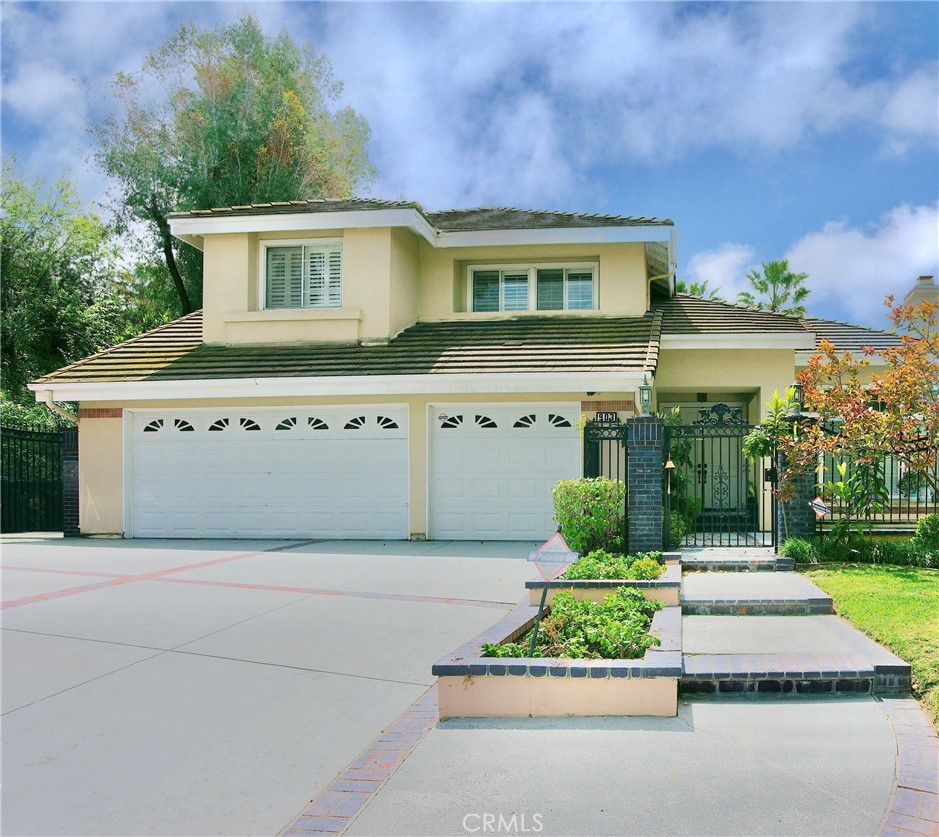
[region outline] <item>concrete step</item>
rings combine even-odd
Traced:
[[[881,695],[908,694],[910,689],[910,667],[902,661],[873,661],[863,654],[792,654],[735,655],[684,655],[680,692],[685,695],[743,696],[838,695],[872,694]]]
[[[683,675],[681,688],[685,694],[713,694],[771,695],[848,693],[907,694],[910,689],[910,666],[836,615],[794,617],[788,616],[764,616],[760,618],[713,616],[682,616]]]
[[[778,557],[739,556],[728,555],[689,555],[682,557],[681,563],[683,572],[766,572],[789,571],[793,569],[793,559]]]
[[[795,616],[833,613],[832,599],[804,577],[791,572],[752,572],[743,573],[699,572],[683,576],[681,602],[682,614],[753,616],[780,615]]]

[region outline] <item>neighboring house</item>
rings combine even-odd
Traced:
[[[674,293],[677,236],[671,219],[573,214],[498,208],[426,212],[416,203],[358,200],[279,203],[172,214],[172,234],[204,252],[204,309],[49,375],[31,385],[39,400],[80,401],[80,527],[84,534],[115,533],[140,537],[317,537],[535,540],[553,531],[550,489],[558,479],[583,474],[582,418],[610,411],[623,420],[635,415],[638,389],[647,378],[659,408],[678,406],[690,419],[719,402],[755,423],[775,390],[784,390],[823,336],[847,350],[895,339],[882,332],[820,320],[802,320]]]

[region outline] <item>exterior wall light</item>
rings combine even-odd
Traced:
[[[643,384],[639,386],[639,399],[642,416],[647,416],[650,414],[650,410],[652,398],[652,387],[648,382],[647,375],[644,374]]]
[[[799,382],[795,382],[791,385],[794,395],[795,408],[794,411],[795,415],[800,415],[804,406],[805,400],[804,385]]]

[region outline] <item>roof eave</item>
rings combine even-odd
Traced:
[[[28,385],[39,401],[44,401],[47,390],[56,401],[120,401],[248,398],[431,394],[550,393],[592,391],[619,392],[635,390],[651,370],[633,368],[598,372],[506,373],[475,373],[298,377],[210,379],[107,382],[37,382]]]
[[[677,234],[672,224],[634,224],[619,226],[575,227],[557,227],[444,232],[434,228],[418,210],[409,208],[324,212],[307,212],[169,217],[170,230],[174,236],[201,250],[203,237],[207,234],[296,232],[322,230],[398,227],[408,228],[436,248],[495,246],[505,245],[664,242],[668,245],[672,262],[676,261]]]

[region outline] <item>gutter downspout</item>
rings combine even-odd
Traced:
[[[79,417],[56,404],[55,404],[52,398],[52,391],[47,389],[45,392],[45,406],[54,413],[74,424],[78,424]]]

